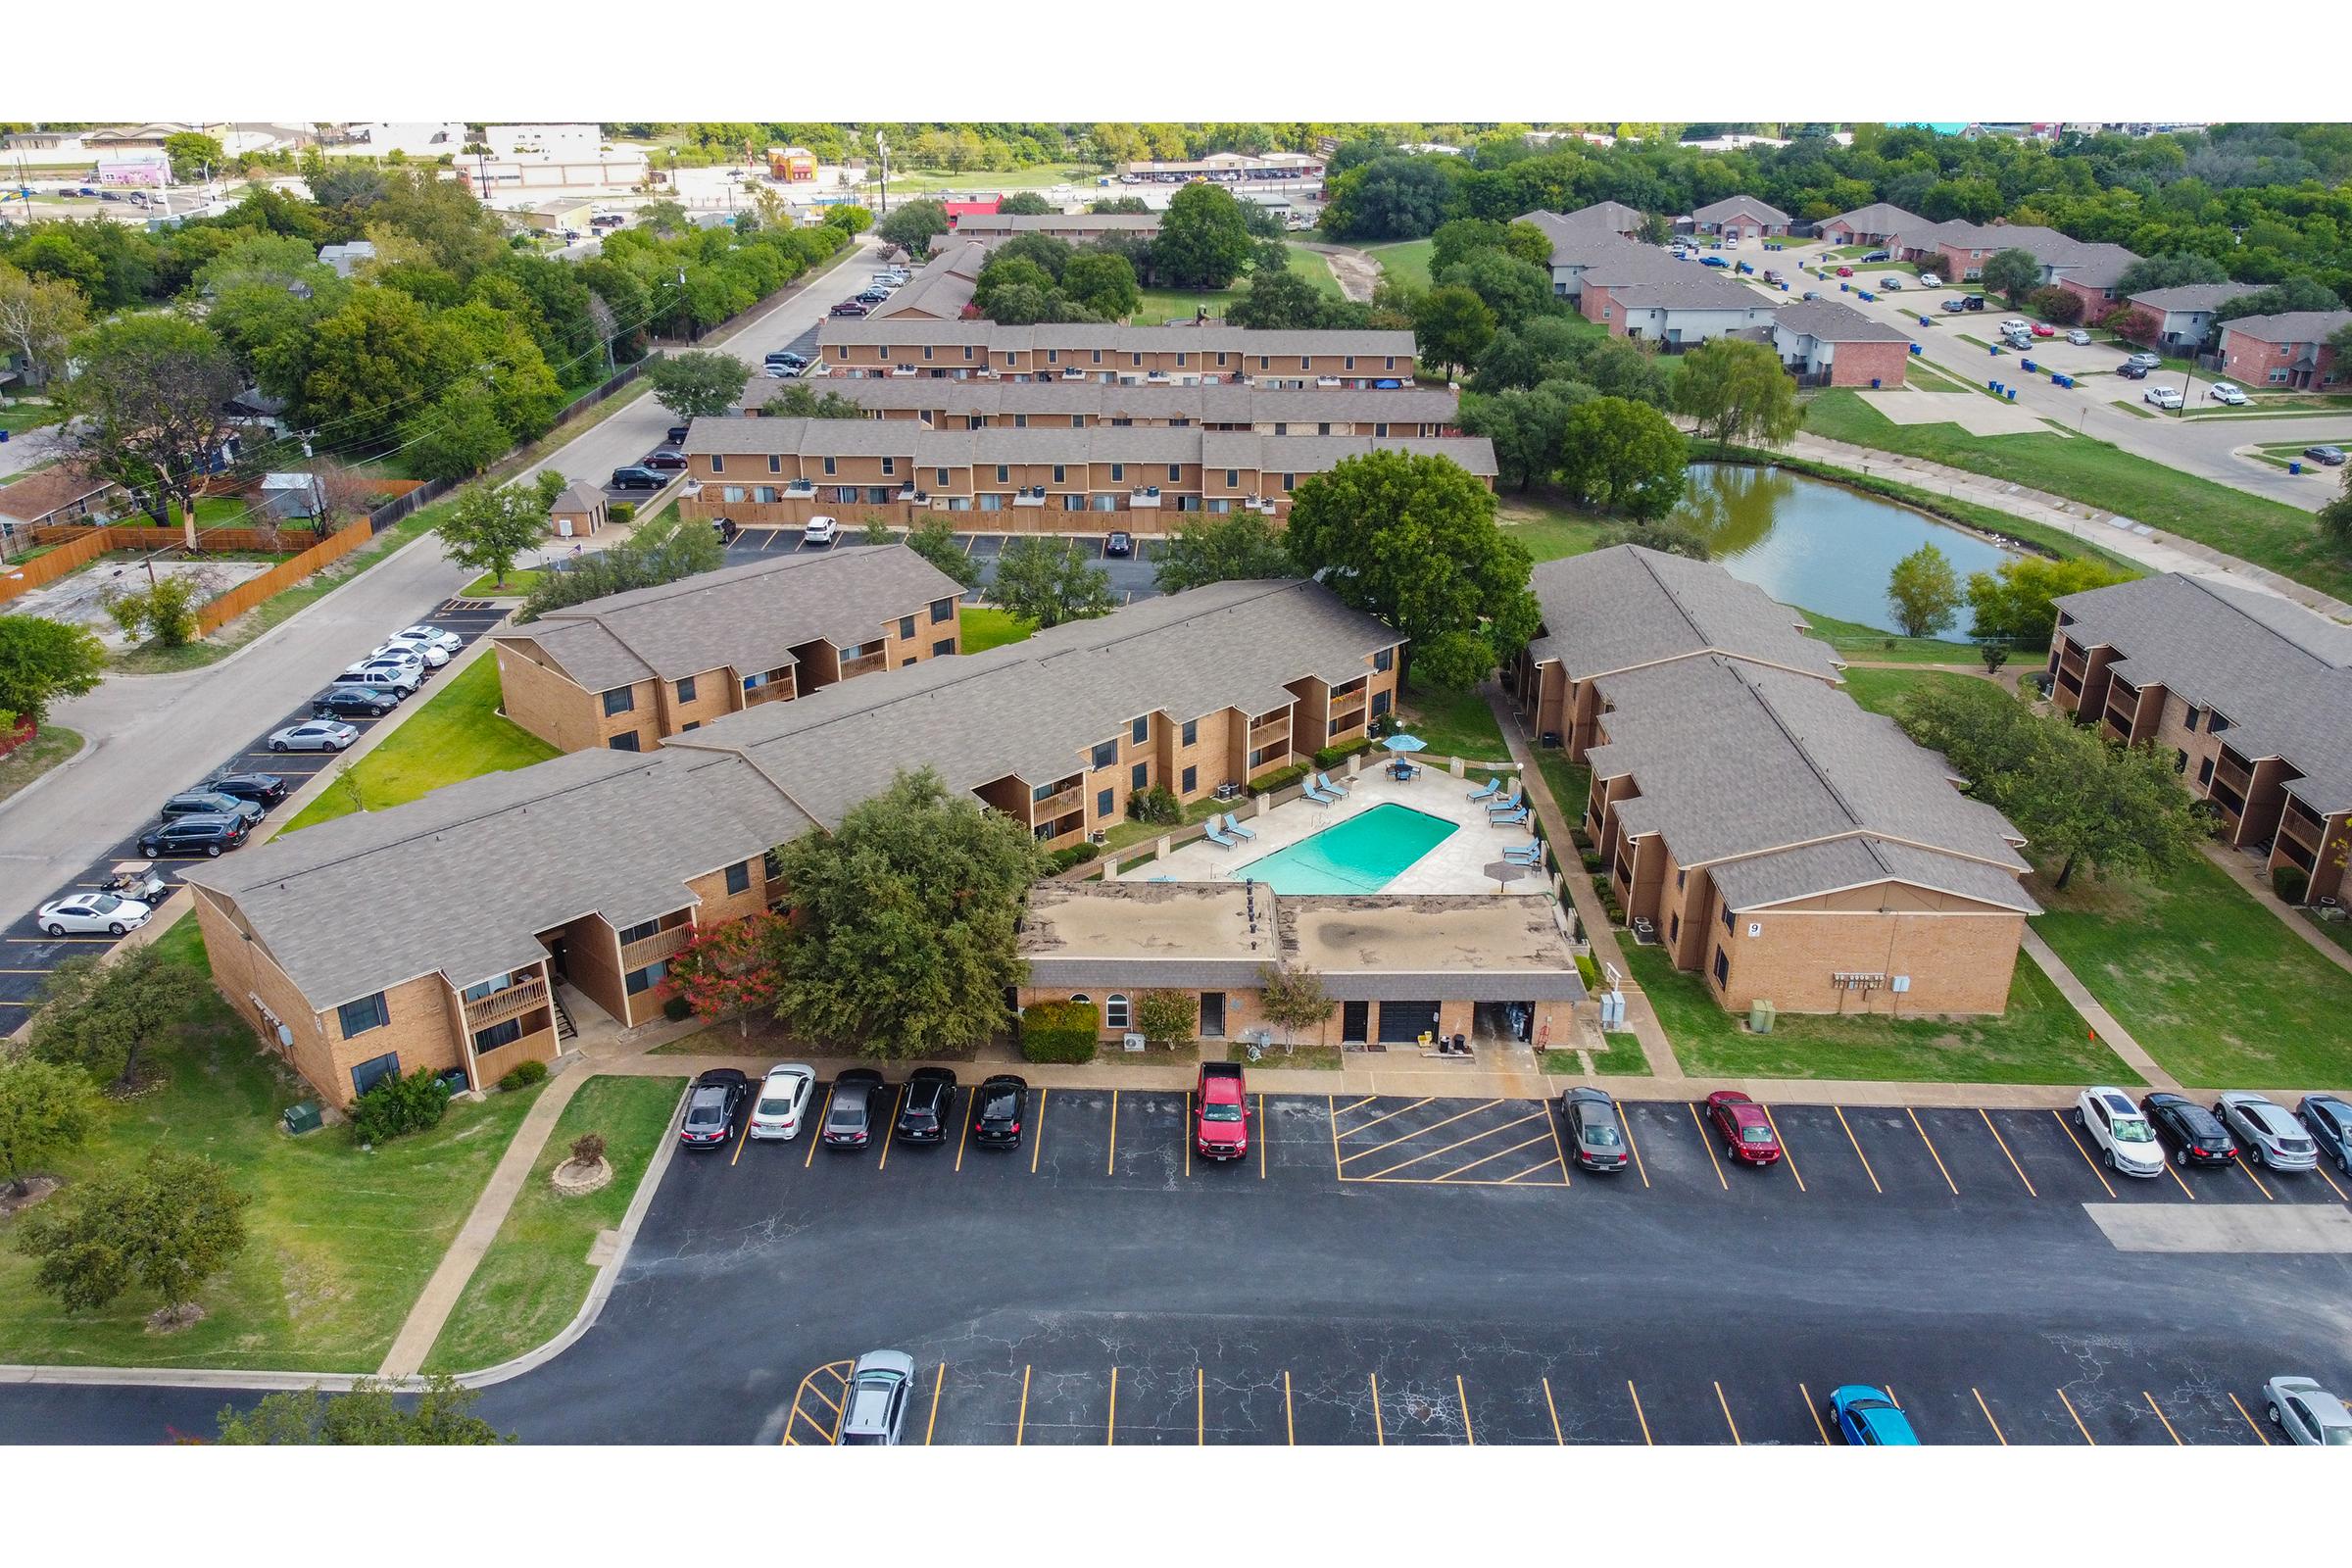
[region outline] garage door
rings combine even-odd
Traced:
[[[1382,1001],[1378,1010],[1378,1041],[1383,1044],[1407,1044],[1416,1042],[1423,1032],[1435,1036],[1438,1030],[1439,1004],[1434,1001]]]

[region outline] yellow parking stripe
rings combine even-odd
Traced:
[[[1559,1135],[1559,1118],[1547,1102],[1545,1108],[1546,1123],[1560,1167],[1563,1186],[1570,1185],[1569,1164]]]
[[[1327,1118],[1331,1131],[1332,1147],[1335,1162],[1335,1178],[1340,1174],[1340,1160],[1336,1120],[1339,1113],[1335,1106],[1335,1097],[1327,1094]]]
[[[1350,1152],[1345,1156],[1347,1161],[1352,1161],[1413,1140],[1451,1123],[1465,1118],[1501,1103],[1501,1100],[1495,1099],[1445,1118],[1428,1126],[1377,1145]]]
[[[1029,1392],[1031,1373],[1031,1366],[1025,1363],[1016,1426],[1015,1446],[1022,1446],[1025,1439],[1026,1403]]]
[[[1699,1133],[1704,1148],[1719,1179],[1719,1185],[1728,1193],[1728,1181],[1713,1147],[1713,1139],[1700,1117],[1695,1104],[1686,1104],[1693,1119],[1694,1127]]]
[[[2149,1393],[2143,1390],[2143,1398],[2153,1413],[2155,1413],[2176,1446],[2185,1446],[2177,1431]]]
[[[1875,1192],[1883,1196],[1884,1191],[1854,1133],[1839,1107],[1832,1106],[1846,1133],[1857,1156],[1873,1186]]]
[[[754,1103],[745,1107],[744,1127],[738,1137],[734,1152],[729,1160],[730,1167],[734,1166],[739,1160],[744,1148],[747,1143],[756,1106],[756,1090]]]
[[[935,1373],[934,1391],[925,1431],[925,1446],[931,1445],[936,1423],[941,1393],[944,1387],[944,1380],[947,1364],[942,1362]]]
[[[1621,1128],[1636,1161],[1637,1169],[1645,1190],[1650,1186],[1642,1159],[1633,1134],[1631,1117],[1621,1114],[1619,1119]]]
[[[1110,1109],[1109,1140],[1108,1152],[1106,1155],[1106,1176],[1115,1173],[1116,1127],[1118,1115],[1118,1090],[1114,1087]]]
[[[2118,1196],[2106,1180],[2098,1165],[2076,1138],[2073,1130],[2061,1113],[2054,1109],[2051,1113],[2060,1126],[2067,1141],[2082,1156],[2112,1200]],[[2083,1434],[2087,1440],[2087,1431]]]
[[[888,1156],[894,1136],[896,1123],[905,1103],[907,1086],[903,1083],[895,1102],[890,1123],[886,1127],[885,1140],[876,1170],[886,1169]]]
[[[1042,1137],[1044,1116],[1050,1089],[1040,1089],[1039,1096],[1038,1114],[1032,1130],[1033,1151],[1031,1171],[1032,1175],[1037,1172],[1039,1159],[1042,1154]]]
[[[1106,1446],[1115,1445],[1115,1427],[1118,1369],[1115,1365],[1110,1368],[1109,1387],[1109,1403],[1105,1442]]]
[[[1373,1102],[1379,1099],[1378,1095],[1368,1096],[1347,1107],[1337,1107],[1331,1112],[1334,1116],[1353,1111]],[[1327,1105],[1331,1103],[1336,1097],[1327,1096]]]
[[[2263,1195],[2267,1200],[2275,1200],[2274,1196],[2263,1182],[2255,1176],[2243,1158],[2232,1162]]]
[[[2007,1446],[2007,1441],[1992,1414],[1981,1391],[1972,1386],[1972,1392],[1988,1425],[2000,1446]]]
[[[1286,1443],[1295,1446],[1296,1442],[1292,1396],[1291,1376],[1287,1369],[1284,1372],[1286,1434]]]
[[[1536,1165],[1502,1179],[1499,1185],[1511,1185],[1518,1182],[1521,1178],[1550,1169],[1557,1161],[1553,1158],[1548,1158]],[[1564,1186],[1569,1185],[1566,1176],[1565,1167],[1562,1168],[1563,1179],[1560,1185]]]
[[[1445,1182],[1449,1177],[1503,1157],[1524,1149],[1547,1141],[1544,1135],[1539,1134],[1509,1148],[1488,1155],[1440,1176],[1430,1179],[1435,1182]]]
[[[1817,1406],[1804,1383],[1800,1381],[1799,1387],[1800,1396],[1815,1426],[1822,1446],[1829,1446],[1830,1438]]]
[[[1719,1403],[1736,1446],[1743,1446],[1738,1427],[1729,1408],[1728,1400],[1718,1379],[1713,1385],[1718,1396]]]
[[[2165,1169],[2182,1192],[2191,1201],[2197,1200],[2197,1197],[2169,1159],[2165,1164]]]
[[[1396,1116],[1401,1115],[1430,1103],[1435,1097],[1426,1097],[1398,1109],[1376,1117],[1358,1126],[1348,1129],[1345,1135],[1338,1135],[1335,1127],[1335,1136],[1354,1136]]]
[[[1188,1090],[1186,1094],[1184,1123],[1181,1129],[1184,1164],[1184,1174],[1189,1177],[1197,1125],[1195,1115],[1193,1091]]]
[[[976,1095],[976,1087],[967,1094],[964,1112],[959,1120],[958,1148],[954,1167],[955,1172],[959,1173],[968,1138],[972,1104],[971,1097]]]
[[[2271,1446],[2271,1441],[2259,1423],[2250,1415],[2234,1394],[2230,1393],[2228,1397],[2264,1446]]]
[[[1958,1190],[1932,1140],[1912,1109],[1906,1105],[1905,1112],[1927,1148],[1944,1180],[1952,1196],[1958,1197]]]
[[[1564,1446],[1564,1438],[1557,1414],[1552,1393],[1549,1388],[1547,1376],[1541,1379],[1546,1402],[1546,1406],[1555,1437],[1555,1446]]]
[[[1768,1105],[1762,1105],[1767,1120],[1782,1151],[1782,1158],[1779,1163],[1786,1165],[1802,1194],[1806,1189],[1787,1140],[1780,1133],[1775,1119]]]
[[[817,1149],[821,1142],[821,1137],[834,1089],[829,1084],[816,1125],[817,1131],[809,1135],[809,1148],[804,1163],[804,1169],[810,1168]]]
[[[1415,1155],[1397,1164],[1387,1167],[1371,1176],[1353,1178],[1357,1180],[1378,1180],[1415,1164],[1451,1151],[1479,1141],[1489,1136],[1523,1124],[1535,1116],[1525,1116],[1497,1127],[1484,1130],[1438,1149]],[[1490,1103],[1501,1103],[1497,1101]],[[1461,1119],[1457,1117],[1448,1120]]]
[[[1457,1373],[1456,1380],[1458,1399],[1464,1424],[1466,1446],[1476,1446],[1472,1420],[1462,1377]]]
[[[1376,1446],[1385,1446],[1385,1428],[1381,1417],[1379,1390],[1376,1373],[1369,1375],[1372,1398],[1372,1411],[1375,1420],[1376,1436]]]
[[[1266,1180],[1268,1153],[1267,1150],[1269,1125],[1264,1112],[1264,1097],[1262,1091],[1257,1097],[1258,1125],[1256,1133],[1260,1156],[1260,1181]],[[1190,1131],[1188,1127],[1185,1140],[1188,1152],[1188,1170],[1191,1142]],[[1188,1090],[1188,1105],[1191,1098]]]
[[[2088,1432],[2081,1417],[2061,1387],[2056,1392],[2068,1413],[2073,1420],[2087,1446],[2096,1446],[2095,1441]]]
[[[1980,1116],[2031,1197],[2038,1198],[2038,1194],[1991,1121],[1988,1112],[1980,1107]]]
[[[1626,1386],[1642,1434],[1645,1446],[1655,1446],[1647,1425],[1635,1384],[1629,1379]]]
[[[2351,1200],[2340,1187],[2325,1173],[2324,1162],[2315,1163],[2314,1171],[2335,1194],[2340,1200]]]

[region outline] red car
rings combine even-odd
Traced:
[[[1849,266],[1840,266],[1836,270],[1838,277],[1850,277],[1854,275],[1854,270]]]
[[[1776,1133],[1762,1105],[1744,1094],[1733,1090],[1711,1093],[1706,1102],[1708,1119],[1724,1142],[1726,1154],[1736,1161],[1753,1165],[1769,1165],[1780,1160],[1783,1152]]]
[[[2037,338],[2049,338],[2056,336],[2055,327],[2043,322],[2034,322],[2031,327],[2032,335]]]

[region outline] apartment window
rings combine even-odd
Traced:
[[[1027,428],[1028,422],[1028,416],[1024,413],[1014,415],[1014,428]]]
[[[641,922],[618,932],[618,941],[624,946],[632,942],[643,940],[658,934],[661,928],[659,918]]]
[[[1261,370],[1270,368],[1270,358],[1265,356],[1260,356],[1260,367]]]
[[[1054,465],[1053,468],[1053,482],[1059,484],[1066,482],[1066,465]]]
[[[1386,358],[1385,368],[1393,371],[1396,368],[1396,360],[1394,355]]]
[[[1167,466],[1167,480],[1172,483],[1179,481],[1182,475],[1181,465],[1171,464]]]
[[[1118,747],[1114,739],[1101,743],[1093,748],[1090,764],[1092,769],[1102,769],[1115,764]]]
[[[390,1053],[357,1064],[350,1070],[355,1092],[365,1094],[378,1082],[388,1077],[398,1077],[399,1059],[396,1053]]]
[[[1670,942],[1679,942],[1680,917],[1678,912],[1670,917]]]
[[[2201,786],[2210,784],[2213,777],[2215,764],[2212,757],[2201,760],[2198,777],[2198,781]]]
[[[1070,427],[1074,429],[1085,427],[1086,421],[1085,416],[1074,414],[1069,416]]]
[[[782,466],[780,456],[772,455],[768,457],[768,470],[772,473],[780,473]]]
[[[1136,717],[1131,724],[1131,740],[1140,746],[1149,740],[1150,728],[1150,714]]]
[[[778,499],[778,487],[763,485],[753,487],[754,498],[760,504],[774,504]]]
[[[1311,368],[1311,359],[1307,356],[1300,356],[1298,368],[1302,372]]]
[[[1286,473],[1282,474],[1281,487],[1285,493],[1291,493],[1295,487],[1295,473]]]
[[[339,1032],[345,1040],[389,1023],[385,993],[379,992],[359,1001],[342,1004],[338,1009]]]
[[[1124,482],[1124,464],[1114,464],[1110,465],[1110,478],[1113,483]]]
[[[1394,667],[1395,656],[1394,647],[1377,650],[1373,660],[1373,667],[1376,672],[1386,672]]]
[[[935,484],[944,489],[949,483],[949,470],[945,467],[935,467]]]
[[[1376,719],[1384,715],[1391,710],[1391,692],[1385,689],[1373,694],[1370,710],[1371,716]]]
[[[1726,931],[1730,932],[1734,930],[1734,917],[1732,909],[1727,904],[1721,911],[1722,922]]]
[[[634,753],[641,750],[639,736],[635,731],[613,734],[608,738],[608,748],[616,751]]]
[[[1687,870],[1678,869],[1676,879],[1676,887],[1679,892],[1687,886]]]
[[[1004,364],[1008,368],[1014,365],[1015,361],[1015,355],[1011,352],[1006,352],[1004,356]]]
[[[1123,1030],[1129,1027],[1130,1021],[1129,999],[1123,994],[1112,993],[1105,997],[1103,1018],[1105,1028]]]
[[[1204,511],[1213,514],[1229,514],[1233,509],[1231,499],[1215,498],[1207,500]],[[1181,506],[1179,510],[1200,510],[1189,506]],[[1187,501],[1196,501],[1200,498],[1182,498]]]
[[[520,1018],[506,1020],[475,1032],[471,1038],[476,1054],[485,1053],[513,1043],[521,1038],[523,1032]]]
[[[729,866],[725,870],[725,891],[731,895],[744,893],[749,890],[751,883],[751,862],[747,859]]]
[[[1238,488],[1239,480],[1239,474],[1237,469],[1229,468],[1225,472],[1224,484],[1228,488]]]
[[[1355,360],[1353,356],[1346,356],[1344,359],[1344,368],[1348,370],[1353,370],[1355,368]]]
[[[1009,482],[1008,466],[1001,465],[996,467],[996,482],[1001,484]]]
[[[1049,350],[1048,355],[1048,364],[1057,364],[1057,350]]]
[[[1104,788],[1098,792],[1096,800],[1096,816],[1100,819],[1107,819],[1112,815],[1114,792],[1110,789]]]
[[[1376,438],[1383,439],[1387,438],[1389,434],[1389,425],[1385,422],[1376,422],[1374,434]]]
[[[1342,730],[1344,726],[1343,721],[1338,719],[1334,719],[1329,722],[1327,730],[1327,736],[1337,736]]]
[[[1131,765],[1131,790],[1140,791],[1149,787],[1149,762],[1139,761]]]
[[[1712,966],[1713,975],[1719,986],[1728,986],[1728,956],[1720,947],[1715,954]]]
[[[901,618],[899,624],[899,635],[902,640],[911,640],[915,636],[916,624],[916,617],[912,615],[907,615]]]
[[[937,624],[945,622],[954,617],[956,601],[952,598],[944,598],[931,604],[929,608],[930,623]]]
[[[829,456],[822,459],[822,472],[829,477],[837,474],[837,459]]]
[[[2207,733],[2218,735],[2230,727],[2230,721],[2224,715],[2217,711],[2208,710]]]
[[[744,501],[746,493],[744,487],[732,486],[724,486],[723,491],[723,500],[732,503]]]
[[[723,464],[724,460],[722,455],[712,454],[710,458],[711,469],[712,473],[724,473]]]
[[[609,717],[633,710],[634,704],[633,688],[624,686],[608,690],[602,693],[604,713]]]
[[[701,721],[696,720],[694,721],[689,721],[682,726],[682,732],[691,732],[701,727]]]
[[[666,976],[667,962],[659,960],[642,968],[631,971],[624,977],[624,988],[626,993],[632,996],[640,994],[661,983]]]
[[[1133,353],[1131,356],[1131,367],[1140,368],[1142,364],[1142,358],[1140,353]]]
[[[1228,353],[1219,351],[1216,355],[1216,365],[1220,368],[1226,367],[1228,358]]]
[[[895,458],[885,456],[881,461],[881,471],[886,476],[894,476],[896,471],[895,466]]]
[[[1182,745],[1188,748],[1197,744],[1198,736],[1198,719],[1184,722],[1182,729]]]
[[[1076,492],[1069,492],[1061,496],[1061,510],[1066,513],[1075,512],[1083,512],[1089,510],[1089,501],[1086,495]],[[1112,499],[1105,495],[1104,500]]]
[[[956,651],[956,644],[953,638],[935,641],[931,648],[931,653],[935,656],[953,655]]]
[[[2176,750],[2176,774],[2184,774],[2187,760],[2187,755],[2185,751]]]
[[[925,361],[930,361],[933,357],[933,350],[931,346],[925,345],[922,350],[922,356]]]

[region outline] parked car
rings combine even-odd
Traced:
[[[1628,1162],[1627,1142],[1618,1105],[1604,1091],[1589,1087],[1576,1087],[1563,1092],[1558,1102],[1575,1162],[1582,1168],[1599,1172],[1622,1170]]]
[[[315,719],[276,730],[270,735],[268,744],[271,752],[280,754],[301,751],[340,752],[359,739],[360,731],[352,725],[327,719]]]
[[[1836,275],[1842,277],[1850,277],[1854,275],[1854,269],[1849,266],[1839,266],[1836,270]]]
[[[1938,288],[1943,284],[1939,275],[1932,271],[1923,271],[1918,274],[1920,285],[1927,288]]]
[[[312,707],[314,718],[348,717],[380,717],[398,706],[399,698],[390,692],[361,686],[338,684],[314,697]],[[273,749],[291,749],[275,747],[273,735]]]
[[[2146,370],[2151,370],[2161,368],[2162,360],[2159,355],[2148,351],[2141,351],[2129,356],[2127,363],[2137,366]]]
[[[2082,328],[2076,328],[2068,331],[2066,337],[2068,344],[2076,346],[2086,346],[2090,344],[2091,340],[2089,333]]]
[[[202,789],[252,803],[264,809],[283,800],[292,788],[287,780],[278,775],[261,772],[222,773],[205,782]]]
[[[2247,1157],[2257,1164],[2287,1172],[2317,1168],[2317,1147],[2303,1126],[2274,1102],[2256,1093],[2231,1090],[2221,1095],[2214,1111],[2238,1137]]]
[[[2182,407],[2182,398],[2179,389],[2169,386],[2153,386],[2143,392],[2143,401],[2163,410],[2176,411]]]
[[[2265,1386],[2268,1418],[2281,1429],[2295,1446],[2352,1446],[2352,1416],[2341,1401],[2309,1377],[2281,1376],[2271,1379]]]
[[[1820,292],[1807,290],[1802,293],[1801,299],[1806,302],[1818,301],[1821,297]]]
[[[1017,1149],[1021,1142],[1026,1106],[1027,1084],[1019,1076],[999,1073],[986,1079],[972,1095],[970,1135],[975,1142],[988,1147]]]
[[[869,314],[869,306],[860,300],[854,299],[841,302],[832,307],[829,314],[835,317],[861,318]]]
[[[836,542],[839,532],[838,519],[828,515],[811,516],[805,528],[803,544],[813,546],[830,546]]]
[[[1104,558],[1131,558],[1135,549],[1132,534],[1124,530],[1112,530],[1105,538],[1103,552]]]
[[[2024,318],[2009,318],[1997,322],[1997,328],[2003,335],[2020,332],[2030,333],[2031,323]]]
[[[2118,367],[2117,373],[2121,378],[2132,380],[2141,380],[2146,378],[2149,373],[2148,368],[2132,361],[2126,361]]]
[[[102,933],[119,937],[144,924],[152,915],[152,907],[145,903],[124,899],[108,892],[88,892],[44,904],[34,915],[37,928],[53,937],[84,933]]]
[[[241,798],[203,789],[180,792],[169,798],[159,807],[159,814],[167,819],[197,814],[213,814],[233,817],[251,824],[260,820],[264,810],[260,805]]]
[[[665,444],[672,446],[682,446],[690,434],[690,425],[682,425],[669,426],[664,437]]]
[[[842,1421],[837,1440],[839,1446],[897,1446],[902,1442],[906,1414],[911,1401],[915,1364],[906,1352],[877,1349],[858,1356],[845,1389]]]
[[[379,645],[369,658],[406,657],[418,661],[426,671],[443,668],[449,662],[452,654],[437,642],[431,642],[397,636]]]
[[[688,466],[688,461],[682,453],[667,449],[660,449],[647,455],[641,460],[640,466],[666,472],[683,471]]]
[[[2206,1109],[2182,1096],[2170,1093],[2151,1093],[2141,1099],[2140,1109],[2177,1165],[2230,1165],[2236,1159],[2236,1144],[2229,1129]]]
[[[1885,263],[1891,260],[1890,253],[1883,248],[1865,253],[1859,260],[1864,264],[1872,264]]]
[[[2304,450],[2303,457],[2324,466],[2333,466],[2345,464],[2345,454],[2338,446],[2323,444],[2309,447]]]
[[[1250,1115],[1244,1068],[1238,1063],[1205,1061],[1200,1064],[1194,1100],[1195,1115],[1194,1142],[1196,1152],[1204,1158],[1224,1160],[1243,1157],[1248,1152],[1250,1142]]]
[[[2297,1104],[2297,1116],[2314,1140],[2321,1154],[2333,1160],[2344,1174],[2352,1175],[2352,1104],[2335,1096],[2321,1094],[2304,1097]]]
[[[953,1108],[957,1080],[952,1071],[940,1068],[921,1068],[910,1074],[899,1104],[895,1134],[901,1142],[935,1145],[944,1141],[946,1125]]]
[[[815,1071],[806,1064],[789,1062],[773,1065],[765,1075],[754,1105],[746,1137],[755,1140],[776,1139],[789,1142],[797,1138],[815,1081]]]
[[[421,683],[420,666],[371,662],[366,664],[347,667],[336,679],[338,685],[363,687],[385,692],[401,700],[414,693]]]
[[[2162,1173],[2165,1155],[2152,1126],[2128,1097],[2115,1088],[2098,1086],[2081,1092],[2072,1114],[2075,1125],[2085,1130],[2108,1168],[2132,1177],[2152,1178]]]
[[[1945,314],[1960,314],[1966,312],[1968,308],[1966,301],[1960,298],[1948,298],[1941,302],[1940,309]]]
[[[1728,269],[1730,265],[1728,260],[1719,256],[1706,256],[1699,259],[1703,267],[1719,269]],[[1850,270],[1840,270],[1845,271]]]
[[[1889,275],[1882,278],[1880,282],[1880,289],[1886,292],[1901,291],[1904,286],[1901,279],[1896,276]]]
[[[768,362],[763,368],[763,374],[770,379],[787,379],[796,378],[804,374],[804,367],[787,361]]]
[[[2047,322],[2036,321],[2031,324],[2032,335],[2039,340],[2056,336],[2056,328]]]
[[[892,295],[889,289],[876,285],[862,291],[856,297],[857,301],[870,307],[878,306],[887,302]]]
[[[737,1114],[750,1091],[749,1076],[735,1068],[716,1068],[706,1071],[696,1080],[680,1126],[679,1141],[683,1148],[701,1150],[723,1147],[733,1134]]]
[[[1779,1162],[1783,1153],[1778,1138],[1762,1105],[1739,1091],[1716,1091],[1706,1101],[1708,1118],[1723,1141],[1726,1154],[1738,1162],[1762,1166]]]
[[[214,858],[245,842],[249,831],[246,821],[223,815],[205,813],[176,817],[143,833],[138,842],[138,852],[147,858],[202,856]]]
[[[2208,396],[2214,402],[2230,406],[2243,406],[2249,402],[2247,394],[2235,384],[2224,381],[2213,383],[2208,389]]]
[[[881,1072],[865,1068],[845,1069],[834,1082],[820,1134],[822,1143],[833,1148],[861,1149],[870,1143],[875,1104],[885,1086]]]
[[[640,465],[617,467],[611,473],[607,488],[616,490],[659,490],[670,483],[670,476],[660,471]]]
[[[1919,1446],[1919,1441],[1905,1414],[1883,1390],[1865,1385],[1847,1385],[1833,1390],[1828,1397],[1832,1422],[1842,1441],[1851,1446]]]
[[[401,629],[388,640],[416,643],[431,643],[453,655],[464,648],[464,638],[457,633],[446,628],[422,623]]]
[[[780,349],[766,352],[763,363],[805,365],[807,362],[805,358],[792,350]]]

